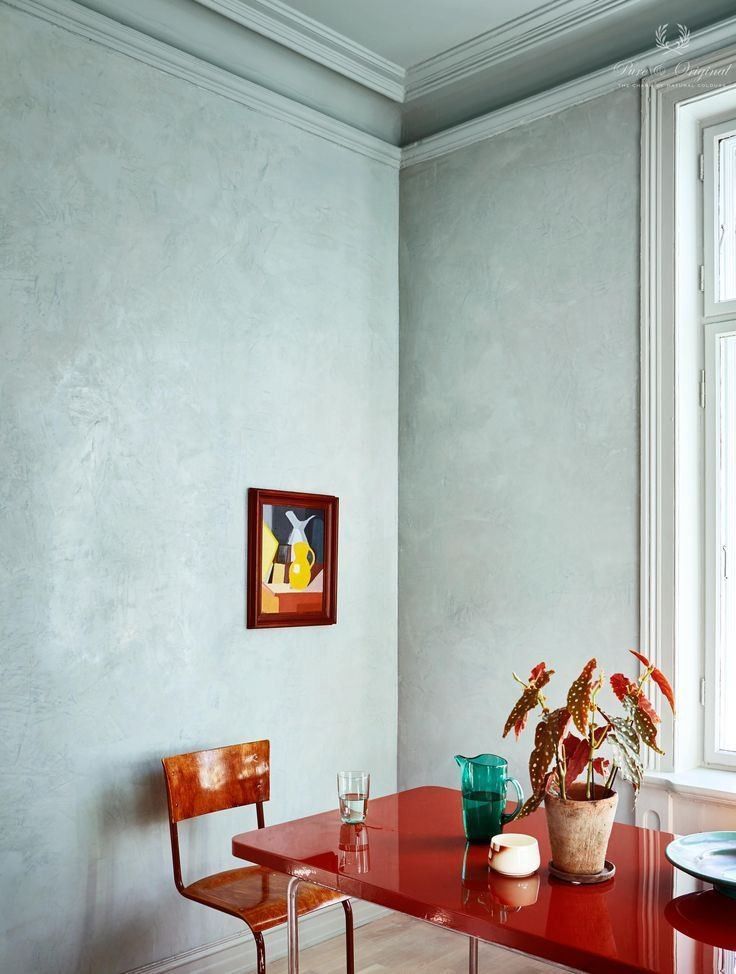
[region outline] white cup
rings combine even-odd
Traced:
[[[532,875],[540,867],[540,856],[538,842],[533,836],[513,833],[495,835],[491,840],[488,859],[490,867],[503,875],[514,877],[523,877]]]

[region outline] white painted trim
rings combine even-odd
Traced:
[[[200,4],[286,47],[398,102],[404,102],[406,73],[405,69],[278,0],[195,0]]]
[[[620,86],[623,80],[614,67],[598,71],[416,142],[402,149],[342,122],[117,22],[72,0],[0,0],[4,3],[205,89],[394,168],[416,165],[595,98]],[[721,46],[736,39],[736,17],[698,32],[691,37],[690,53]],[[662,68],[662,51],[651,51],[627,62],[636,74]],[[238,0],[197,0],[211,7],[236,4]]]
[[[641,153],[640,338],[640,377],[641,399],[640,440],[641,468],[640,535],[640,652],[669,674],[677,695],[677,680],[673,679],[674,653],[664,660],[663,647],[674,647],[674,498],[671,490],[665,492],[662,481],[674,482],[674,346],[669,342],[663,347],[663,321],[674,319],[674,268],[666,241],[674,238],[674,168],[666,190],[673,196],[669,207],[662,200],[663,189],[660,178],[662,149],[665,137],[662,131],[663,114],[650,86],[645,84],[642,89]],[[661,740],[673,763],[674,734],[667,717],[667,740]],[[654,771],[662,763],[648,751],[648,767]],[[667,139],[674,144],[674,131],[667,130]],[[660,557],[666,547],[668,555]],[[665,406],[665,394],[670,406]]]
[[[736,773],[701,769],[683,773],[646,773],[636,806],[635,823],[639,827],[680,834],[731,828],[736,807]]]
[[[736,48],[731,47],[689,62],[691,68],[728,71],[724,78],[710,74],[714,89],[683,86],[683,75],[672,69],[642,80],[641,230],[641,536],[640,650],[672,676],[678,706],[688,717],[677,733],[666,708],[663,712],[662,739],[668,762],[651,762],[650,768],[687,769],[703,762],[703,732],[698,687],[703,671],[703,584],[700,546],[702,542],[702,487],[697,484],[703,459],[697,391],[697,372],[702,366],[702,345],[696,330],[702,320],[702,301],[698,291],[697,195],[700,187],[697,171],[699,121],[706,113],[718,111],[712,99],[723,99],[736,81]]]
[[[636,84],[638,79],[651,75],[656,79],[677,77],[672,73],[664,73],[662,51],[655,49],[587,75],[415,142],[403,148],[401,164],[404,168],[437,158],[459,149],[487,139],[516,127],[529,123],[606,94],[626,84]],[[693,33],[688,51],[690,58],[736,42],[736,17]],[[626,66],[627,74],[623,75],[620,69],[622,64]]]
[[[697,768],[687,772],[645,772],[643,787],[691,797],[695,799],[726,804],[736,808],[736,772],[703,768]]]
[[[400,149],[358,129],[222,69],[91,10],[72,0],[0,0],[4,3],[160,70],[268,116],[282,121],[396,169],[400,161]]]
[[[204,946],[195,948],[128,972],[128,974],[168,974],[175,971],[179,974],[245,974],[256,969],[256,953],[252,935],[246,931]],[[300,920],[299,931],[300,948],[304,949],[333,938],[344,936],[344,912],[341,906],[322,909]],[[282,925],[266,932],[264,936],[266,946],[267,964],[287,955],[287,941],[286,926]],[[355,928],[364,925],[389,914],[388,910],[367,902],[352,900]]]
[[[602,19],[620,8],[633,5],[631,0],[592,0],[585,2],[578,0],[553,0],[524,15],[520,16],[410,67],[406,76],[406,100],[410,101],[425,96],[446,86],[466,79],[497,64],[507,61],[561,34]]]

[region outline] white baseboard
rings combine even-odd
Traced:
[[[168,974],[175,971],[179,974],[244,974],[256,970],[256,952],[253,938],[249,931],[244,932],[136,969],[127,974]],[[299,929],[300,948],[304,949],[335,937],[344,935],[344,912],[341,905],[325,908],[300,920]],[[286,956],[287,950],[286,926],[282,925],[264,933],[267,961],[275,960]],[[369,923],[389,913],[387,909],[365,902],[352,900],[355,927]]]

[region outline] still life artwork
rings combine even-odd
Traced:
[[[334,496],[250,488],[248,502],[248,602],[247,623],[249,628],[334,624],[336,620],[336,605],[338,526],[338,499]]]

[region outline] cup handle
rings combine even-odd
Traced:
[[[520,812],[524,802],[524,796],[522,788],[518,780],[513,777],[508,777],[506,780],[506,787],[510,782],[513,786],[517,796],[517,805],[511,814],[502,813],[502,825],[510,822],[516,818]]]

